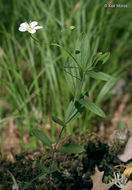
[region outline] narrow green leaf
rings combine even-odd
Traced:
[[[101,57],[102,64],[104,64],[106,61],[107,63],[107,59],[108,60],[110,56],[110,52],[108,52],[104,53]]]
[[[89,36],[88,38],[87,34],[83,34],[85,33],[81,34],[78,40],[77,39],[76,47],[75,57],[76,58],[78,63],[79,63],[81,68],[86,69],[84,68],[88,67],[88,60],[90,56],[90,49]],[[76,53],[76,52],[80,52],[78,53]]]
[[[113,77],[103,72],[97,72],[91,71],[87,71],[88,76],[93,78],[99,80],[109,81],[113,79]]]
[[[93,66],[95,67],[100,59],[101,59],[102,53],[103,52],[99,52],[95,54],[92,58]]]
[[[66,124],[70,122],[71,121],[72,121],[78,117],[85,109],[84,106],[83,106],[78,102],[76,100],[75,104],[73,101],[71,101],[66,112],[65,118],[65,122]]]
[[[57,149],[59,151],[72,154],[75,153],[73,154],[83,153],[81,152],[85,151],[84,147],[78,144],[66,144],[62,146]]]
[[[56,123],[64,127],[66,127],[65,123],[56,117],[52,116],[52,120]]]
[[[67,61],[67,63],[66,63],[64,68],[65,74],[66,79],[70,90],[73,95],[75,95],[75,93],[77,86],[79,80],[80,82],[80,77],[79,70],[78,66],[74,60],[70,57]]]
[[[37,129],[32,129],[32,134],[38,139],[45,145],[50,146],[48,147],[52,147],[52,144],[48,137],[44,134],[44,132]]]
[[[54,161],[54,163],[51,168],[49,166],[48,168],[38,162],[37,161],[36,166],[37,168],[41,170],[42,173],[47,175],[48,174],[55,172],[57,169],[57,165]]]
[[[98,53],[94,55],[92,59],[93,64],[94,68],[100,60],[102,63],[103,64],[108,60],[110,56],[110,52],[105,52],[107,53],[102,54],[102,52],[98,52]]]
[[[71,116],[72,113],[74,109],[74,103],[75,102],[71,101],[68,106],[67,110],[66,111],[65,118],[65,122],[67,122]]]
[[[87,96],[84,96],[83,98],[79,100],[80,104],[81,104],[92,112],[100,116],[101,117],[105,118],[105,112],[104,114],[103,110],[100,109],[97,105],[92,102],[89,101]]]
[[[104,85],[99,93],[97,98],[96,103],[100,103],[104,98],[113,86],[114,86],[118,79],[116,78],[112,79],[114,80],[108,81],[107,81],[105,85]]]

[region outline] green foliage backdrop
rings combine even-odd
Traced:
[[[66,80],[66,73],[64,68],[67,62],[68,56],[67,52],[60,48],[49,44],[54,43],[59,44],[66,49],[72,54],[78,53],[78,46],[83,53],[87,47],[88,51],[80,60],[84,59],[83,67],[85,67],[85,63],[87,59],[91,60],[94,55],[98,52],[110,52],[110,57],[104,65],[98,63],[97,69],[110,75],[114,78],[110,81],[104,76],[105,80],[95,80],[100,78],[100,74],[91,73],[92,78],[86,77],[86,81],[84,85],[89,91],[89,95],[96,104],[103,109],[103,105],[109,101],[112,101],[111,89],[115,85],[119,78],[127,75],[127,69],[131,64],[132,36],[132,17],[131,13],[132,11],[131,0],[119,0],[120,4],[127,4],[129,8],[105,8],[104,5],[109,2],[105,0],[72,0],[21,0],[21,1],[15,0],[0,0],[0,16],[1,20],[0,25],[0,46],[2,54],[0,58],[0,102],[1,106],[0,111],[0,130],[3,126],[3,121],[15,117],[16,125],[20,130],[22,136],[25,130],[30,130],[38,127],[38,121],[41,114],[41,124],[46,132],[47,122],[51,125],[50,133],[53,140],[55,138],[56,128],[56,124],[52,121],[51,116],[54,115],[63,120],[67,108],[69,103],[73,97]],[[75,128],[80,132],[90,129],[91,131],[92,127],[90,123],[91,119],[97,116],[87,110],[82,117],[77,120],[72,122],[66,129],[65,133],[70,134]],[[20,23],[32,20],[38,21],[44,28],[36,33],[34,37],[38,39],[40,43],[32,39],[28,33],[22,33],[18,31]],[[84,46],[79,47],[76,41],[79,37],[81,33],[86,33],[88,38],[88,43]],[[7,102],[9,107],[7,111],[4,106]],[[75,26],[75,29],[70,30],[70,26]],[[109,112],[105,113],[108,117]]]

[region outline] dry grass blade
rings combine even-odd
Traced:
[[[19,190],[19,187],[15,179],[15,178],[11,172],[7,169],[6,170],[10,175],[12,179],[14,184],[12,186],[12,190]]]

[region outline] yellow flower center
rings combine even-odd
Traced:
[[[32,27],[30,25],[28,29],[30,32],[32,29]]]

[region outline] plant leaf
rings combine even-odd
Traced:
[[[109,81],[113,79],[113,77],[103,72],[87,71],[88,76],[93,78],[99,80]]]
[[[41,180],[45,178],[46,176],[47,175],[52,173],[56,171],[57,169],[57,165],[55,162],[51,169],[49,166],[48,168],[38,162],[36,163],[36,167],[40,169],[43,174],[42,177],[41,175],[39,179]]]
[[[106,61],[107,63],[107,59],[108,60],[110,56],[110,52],[108,52],[104,53],[101,57],[100,62],[101,60],[103,65]]]
[[[64,127],[66,127],[65,123],[56,117],[52,116],[52,120],[56,123]]]
[[[73,154],[74,152],[74,154],[81,153],[86,150],[84,148],[84,147],[78,144],[66,144],[62,146],[57,149],[59,151],[61,151],[67,153]]]
[[[45,145],[50,146],[48,147],[52,147],[52,144],[48,137],[44,134],[44,132],[37,129],[32,129],[32,134],[38,139]]]
[[[78,64],[79,62],[80,67],[84,69],[87,67],[88,67],[88,61],[90,54],[90,48],[89,39],[87,35],[88,34],[83,34],[85,33],[81,34],[78,40],[77,39],[76,48],[76,53],[77,51],[80,52],[75,54],[75,59],[76,57]]]
[[[95,54],[92,58],[92,62],[94,67],[96,66],[98,62],[101,58],[102,54],[102,52],[99,52]]]
[[[71,101],[68,106],[67,111],[66,109],[65,120],[66,124],[67,122],[70,118],[72,113],[73,113],[74,107],[74,103],[75,102]]]
[[[92,182],[93,182],[93,186],[91,190],[109,190],[114,184],[118,182],[118,180],[116,179],[108,184],[103,183],[102,180],[104,173],[104,171],[100,172],[97,167],[97,165],[95,169],[95,174],[91,176]]]
[[[64,72],[65,70],[65,76],[70,90],[73,95],[75,95],[76,90],[78,82],[79,80],[80,82],[80,76],[79,69],[77,64],[74,59],[70,57],[65,65],[64,70],[65,68]]]
[[[83,106],[78,102],[76,100],[75,104],[73,101],[71,101],[67,109],[65,117],[65,122],[66,124],[75,119],[85,110],[84,106]]]
[[[127,161],[132,159],[132,135],[128,140],[128,141],[125,148],[123,153],[118,155],[118,158],[123,162],[127,162]]]
[[[79,100],[80,105],[81,104],[92,112],[104,118],[105,118],[105,112],[104,114],[103,110],[100,109],[97,105],[92,102],[89,101],[87,96],[85,96]]]
[[[107,81],[105,85],[104,85],[99,93],[97,98],[96,103],[100,103],[101,100],[104,99],[104,98],[106,95],[115,84],[117,80],[117,78],[113,78],[113,80],[109,81]]]
[[[123,179],[125,179],[131,175],[132,173],[132,166],[130,165],[129,167],[128,165],[123,173]]]
[[[103,64],[108,60],[110,56],[110,52],[105,52],[107,53],[102,54],[102,52],[98,52],[98,53],[94,55],[92,59],[93,64],[94,68],[100,60],[102,63]]]

